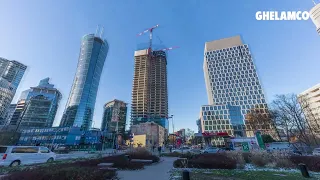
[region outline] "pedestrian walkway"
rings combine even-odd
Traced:
[[[170,157],[161,157],[160,162],[154,165],[146,166],[145,165],[145,169],[141,170],[133,171],[117,171],[118,173],[118,177],[122,180],[168,180],[170,179],[170,175],[169,172],[173,167],[173,162],[178,158]]]

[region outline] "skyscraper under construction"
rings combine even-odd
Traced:
[[[149,121],[153,121],[166,128],[167,128],[168,108],[168,102],[167,79],[167,61],[166,54],[163,50],[157,51],[151,51],[151,48],[147,49],[135,51],[135,59],[134,74],[132,95],[131,116],[131,122],[133,125]]]

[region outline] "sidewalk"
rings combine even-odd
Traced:
[[[118,175],[118,177],[122,180],[131,180],[135,179],[140,180],[169,180],[170,178],[170,174],[168,173],[173,167],[173,162],[178,158],[168,157],[161,157],[160,162],[154,165],[146,166],[145,165],[145,169],[141,170],[133,171],[117,171]]]

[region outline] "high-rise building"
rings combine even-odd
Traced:
[[[24,65],[16,61],[12,61],[2,58],[0,58],[0,125],[4,125],[5,121],[6,112],[14,96],[22,78],[26,70],[27,66]]]
[[[310,13],[310,18],[311,18],[316,27],[316,29],[319,35],[320,35],[320,3],[318,4],[317,4],[310,10],[309,15]]]
[[[167,120],[168,116],[168,102],[167,79],[167,62],[166,53],[163,51],[154,51],[150,53],[150,49],[135,51],[135,62],[133,84],[132,96],[131,115],[131,121],[133,125],[139,124],[144,122],[153,121],[159,124],[165,128],[168,128],[168,124]]]
[[[9,124],[14,112],[15,112],[15,107],[16,109],[17,104],[10,104],[10,105],[7,110],[6,115],[5,117],[6,121],[4,125],[8,125]]]
[[[54,85],[49,83],[50,78],[45,78],[39,82],[39,85],[35,87],[31,87],[30,89],[23,92],[18,103],[14,113],[11,119],[10,124],[12,126],[16,128],[14,129],[19,129],[35,127],[52,127],[59,105],[59,103],[62,97],[60,91],[55,88],[54,89]]]
[[[123,135],[125,132],[126,121],[127,113],[127,104],[124,102],[116,99],[109,102],[104,105],[104,111],[102,120],[101,129],[102,131],[106,131],[111,133],[114,132],[118,132],[118,133]]]
[[[232,135],[241,136],[252,136],[253,134],[252,130],[245,116],[250,112],[258,110],[264,116],[268,116],[268,110],[264,95],[261,86],[249,48],[247,44],[243,44],[240,36],[235,36],[209,42],[206,42],[205,47],[204,62],[203,67],[209,105],[201,107],[201,116],[200,114],[202,129],[203,131],[212,132],[227,132]],[[267,131],[270,129],[270,125],[262,125],[258,130]]]
[[[320,84],[318,84],[306,90],[298,95],[298,99],[301,105],[304,112],[306,118],[312,129],[315,133],[320,134]]]
[[[94,109],[100,78],[108,51],[109,47],[107,41],[99,37],[94,34],[89,34],[84,36],[83,36],[81,44],[80,53],[76,72],[66,107],[61,121],[60,126],[67,126],[82,127],[88,130],[90,128],[91,128],[94,111]]]
[[[25,108],[26,104],[26,100],[25,99],[22,99],[18,100],[18,101],[16,105],[15,111],[14,111],[10,120],[9,124],[11,128],[9,129],[13,130],[16,130],[19,124],[21,118],[20,118]]]

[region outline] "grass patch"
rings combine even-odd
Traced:
[[[266,171],[255,171],[233,170],[213,170],[205,171],[199,170],[195,170],[190,173],[190,178],[193,180],[252,180],[256,179],[263,180],[299,180],[303,179],[302,175],[300,173],[296,172],[288,172]],[[176,170],[172,172],[171,176],[171,180],[182,180],[182,171],[180,170]],[[320,175],[316,174],[318,175],[312,175],[312,180],[319,179]]]

